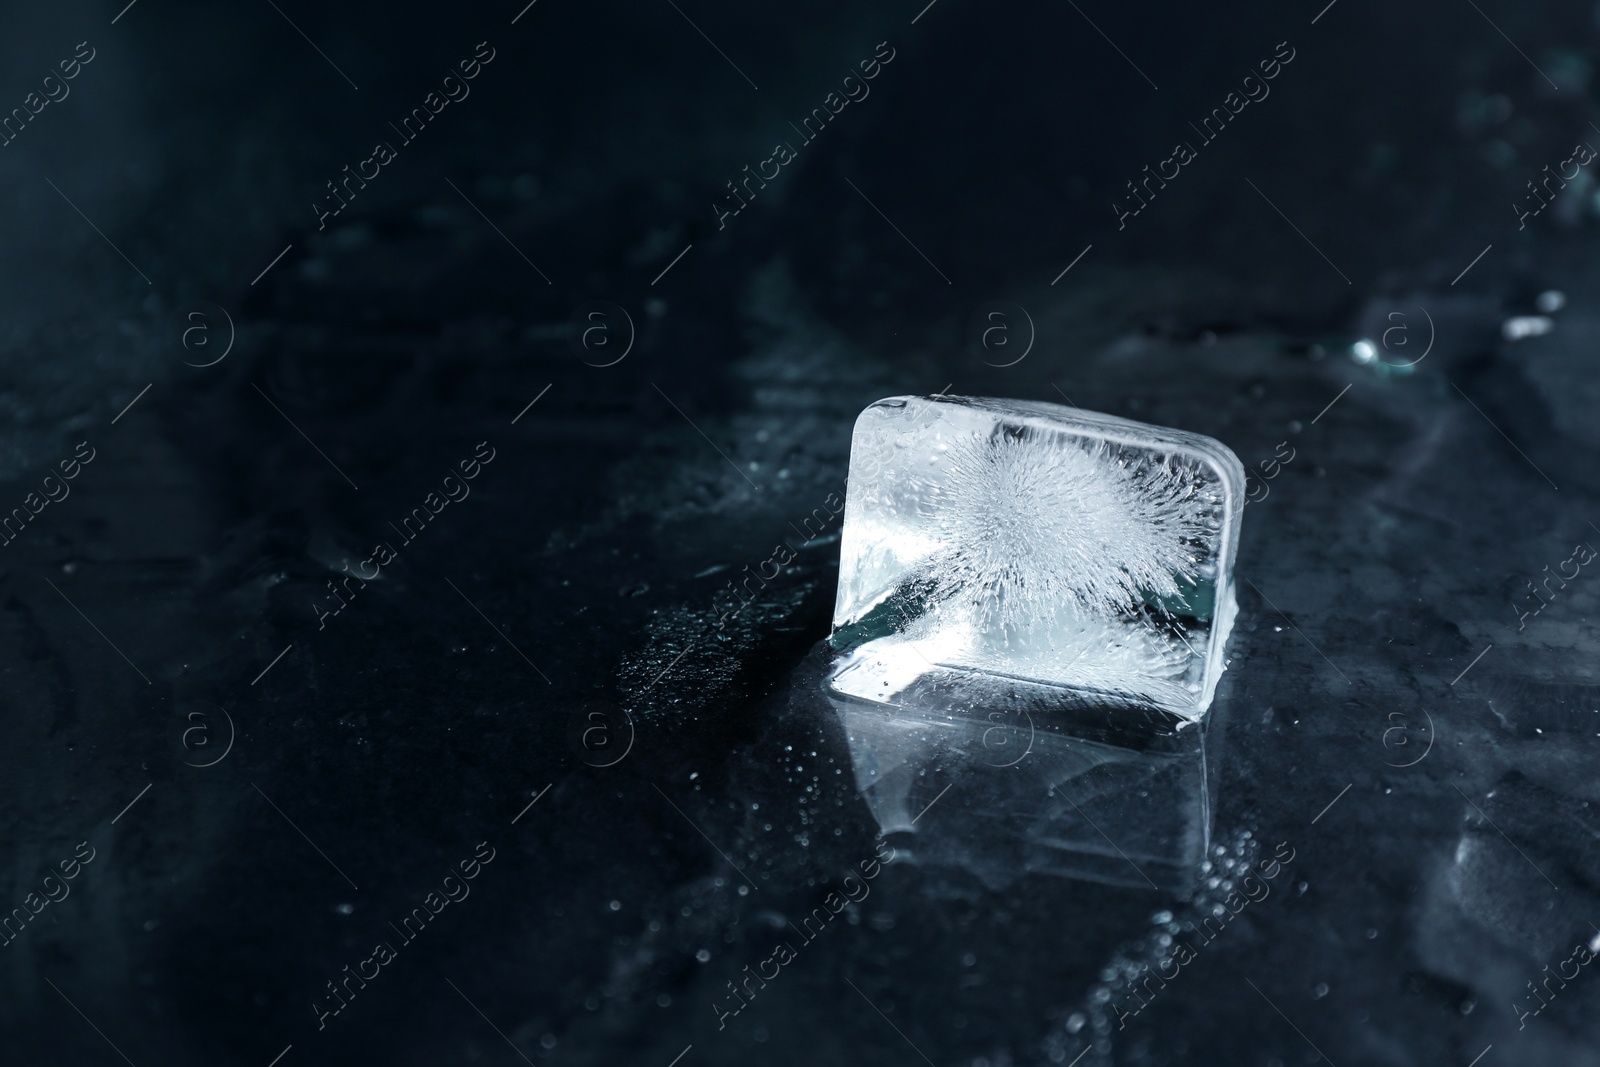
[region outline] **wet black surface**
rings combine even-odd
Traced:
[[[1600,935],[1593,752],[1600,731],[1592,566],[1574,546],[1600,544],[1594,183],[1572,146],[1600,142],[1592,79],[1600,26],[1584,4],[1179,8],[677,4],[178,5],[145,0],[12,11],[0,107],[17,106],[86,40],[94,56],[0,153],[7,255],[0,257],[0,508],[19,508],[0,553],[0,886],[14,915],[0,957],[0,1060],[30,1064],[968,1064],[1596,1063],[1596,981],[1574,948]],[[898,798],[918,823],[883,834],[843,722],[812,685],[831,616],[850,422],[872,399],[945,390],[1056,401],[1218,437],[1257,475],[1238,558],[1241,610],[1215,708],[1208,868],[1139,873],[1170,836],[1141,821],[1086,868],[1039,862],[1022,838],[1095,841],[1043,786],[998,794],[986,768],[933,759]],[[321,231],[330,180],[355,166],[483,40],[495,58]],[[715,205],[863,60],[893,52],[869,87],[720,231]],[[1265,59],[1294,58],[1136,217],[1127,189]],[[750,607],[727,618],[726,582],[761,570],[782,544],[793,557]],[[1509,341],[1502,325],[1562,291],[1545,334]],[[1544,169],[1578,175],[1518,227]]]

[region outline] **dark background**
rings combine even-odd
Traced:
[[[1594,163],[1520,230],[1515,205],[1595,130],[1600,8],[1579,3],[995,4],[463,3],[71,3],[9,8],[0,45],[0,112],[15,107],[85,40],[96,57],[0,154],[0,507],[18,506],[84,440],[96,457],[0,554],[0,906],[17,907],[84,840],[96,857],[0,954],[0,1061],[30,1064],[644,1064],[1227,1064],[1599,1063],[1600,981],[1582,970],[1535,1017],[1530,989],[1600,929],[1594,758],[1600,715],[1593,575],[1586,568],[1532,618],[1528,585],[1600,538]],[[838,542],[790,532],[844,484],[852,418],[874,398],[951,392],[1057,401],[1219,437],[1255,472],[1288,440],[1296,452],[1244,516],[1239,617],[1217,706],[1215,841],[1234,860],[1288,841],[1296,856],[1278,883],[1124,1028],[1107,1012],[1163,913],[1198,920],[1211,871],[1177,894],[968,864],[901,862],[723,1029],[711,1004],[877,845],[841,727],[807,700],[803,660],[829,629]],[[311,206],[482,40],[497,57],[324,231]],[[484,840],[496,854],[472,885],[322,1030],[311,1005]],[[883,40],[895,59],[720,232],[712,206]],[[801,551],[755,607],[716,630],[716,591],[788,537]],[[1210,146],[1189,131],[1282,42],[1296,57]],[[391,530],[485,440],[496,458],[410,545]],[[1110,205],[1182,138],[1200,155],[1124,230]],[[384,539],[401,555],[321,629],[315,605]],[[1566,294],[1545,335],[1511,342],[1501,327],[1551,289]]]

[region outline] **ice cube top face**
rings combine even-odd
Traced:
[[[918,686],[957,684],[981,700],[986,685],[1022,686],[1072,699],[1154,706],[1188,720],[1199,720],[1211,703],[1235,609],[1232,570],[1243,506],[1244,470],[1232,451],[1212,438],[1046,403],[983,398],[906,396],[877,401],[858,417],[853,435],[832,646],[839,655],[829,683],[835,691],[877,702],[899,703]]]

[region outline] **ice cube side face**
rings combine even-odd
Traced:
[[[1026,687],[1046,701],[1116,703],[1161,709],[1185,720],[1199,720],[1210,705],[1223,664],[1223,648],[1236,611],[1232,572],[1243,508],[1244,471],[1236,455],[1212,438],[1047,403],[984,398],[905,396],[880,400],[863,411],[855,424],[841,546],[840,577],[830,642],[838,655],[828,685],[838,693],[882,703],[898,704],[921,686],[957,685],[981,702],[986,686]]]

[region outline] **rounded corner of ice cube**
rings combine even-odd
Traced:
[[[855,426],[859,427],[864,419],[889,416],[900,413],[906,409],[915,398],[911,395],[894,395],[876,400],[867,405],[858,415]]]
[[[1194,451],[1213,468],[1223,486],[1229,501],[1229,512],[1236,514],[1242,511],[1246,480],[1246,472],[1242,463],[1232,449],[1218,439],[1200,434],[1189,434]]]

